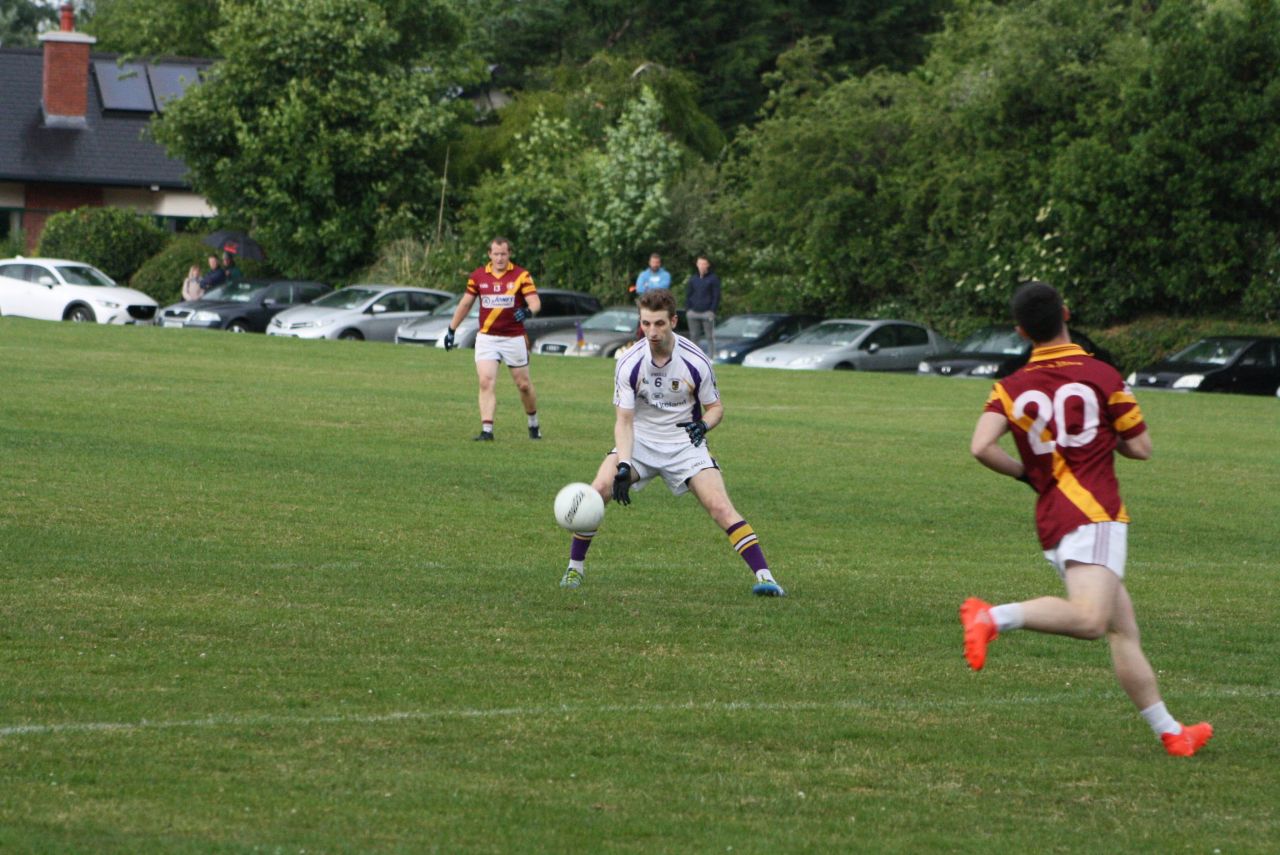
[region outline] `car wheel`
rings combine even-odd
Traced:
[[[338,340],[363,340],[364,336],[358,330],[352,329],[348,329],[342,331],[338,336]]]
[[[64,316],[64,320],[79,323],[91,323],[96,321],[94,313],[88,306],[81,304],[77,304],[68,309]]]
[[[226,328],[227,332],[238,333],[248,333],[250,330],[246,322],[241,319],[236,319],[229,323]]]
[[[852,364],[848,363],[840,363],[834,366],[834,370],[843,371],[851,371],[856,370],[856,366]]]

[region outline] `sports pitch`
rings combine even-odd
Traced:
[[[1132,525],[1128,583],[1169,710],[1185,721],[1211,720],[1218,735],[1195,759],[1169,758],[1114,682],[1105,644],[1015,633],[997,640],[980,675],[964,667],[956,607],[970,593],[1000,602],[1059,591],[1033,537],[1031,493],[980,468],[966,452],[986,384],[912,376],[722,369],[726,423],[710,437],[736,504],[756,530],[787,598],[753,599],[749,571],[694,502],[653,486],[607,514],[580,591],[560,590],[569,538],[552,523],[551,501],[562,484],[589,479],[612,441],[611,360],[535,359],[544,441],[529,442],[513,385],[500,377],[497,443],[469,443],[477,422],[472,354],[381,345],[4,320],[0,332],[0,852],[831,852],[880,851],[1263,852],[1280,850],[1280,604],[1280,400],[1237,396],[1140,394],[1157,450],[1153,461],[1118,463]]]

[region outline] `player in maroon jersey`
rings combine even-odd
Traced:
[[[494,440],[493,426],[496,409],[496,385],[499,365],[505,362],[516,385],[527,415],[529,437],[535,440],[541,439],[535,392],[529,372],[528,340],[523,322],[537,314],[541,307],[534,282],[528,271],[510,262],[510,241],[503,237],[496,237],[490,242],[489,253],[490,263],[472,272],[444,339],[445,350],[453,349],[456,330],[465,318],[476,300],[480,299],[479,324],[475,349],[475,360],[479,386],[479,406],[481,418],[481,432],[473,438],[478,441]]]
[[[1141,461],[1151,457],[1152,444],[1135,397],[1117,371],[1071,343],[1066,326],[1069,314],[1057,290],[1042,282],[1029,282],[1017,291],[1011,304],[1019,332],[1035,344],[1028,365],[995,385],[972,436],[971,453],[986,467],[1029,484],[1037,492],[1036,525],[1045,556],[1057,568],[1068,597],[1048,597],[994,606],[974,597],[966,600],[960,610],[966,660],[976,672],[984,666],[988,644],[1002,632],[1024,629],[1085,639],[1107,638],[1118,681],[1171,755],[1191,756],[1213,736],[1209,722],[1184,726],[1170,715],[1161,699],[1154,671],[1142,651],[1133,606],[1123,582],[1129,517],[1120,497],[1113,452]],[[1010,456],[997,442],[1011,430],[1020,459]]]

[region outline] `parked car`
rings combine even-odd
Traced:
[[[523,323],[531,345],[547,334],[573,326],[601,309],[599,300],[590,294],[554,288],[539,288],[537,292],[541,302],[539,314]],[[443,347],[443,338],[462,295],[455,295],[447,305],[443,305],[430,316],[405,323],[396,331],[396,343]],[[457,347],[474,348],[479,325],[479,301],[477,300],[466,317],[454,333]]]
[[[0,314],[50,320],[63,320],[109,324],[151,324],[156,314],[159,304],[146,293],[118,285],[106,274],[89,264],[65,259],[16,257],[0,260]]]
[[[283,311],[272,319],[267,329],[268,335],[318,339],[366,340],[392,341],[399,325],[426,315],[454,295],[446,291],[416,287],[380,284],[356,284],[332,292],[307,305],[299,306]]]
[[[1012,325],[1004,324],[981,328],[968,337],[955,349],[920,362],[917,368],[918,373],[986,379],[998,379],[1009,375],[1026,364],[1030,357],[1032,343],[1020,335]],[[1068,327],[1068,331],[1072,341],[1097,358],[1114,366],[1110,352],[1098,346],[1088,335],[1077,329]]]
[[[594,314],[581,322],[582,340],[580,346],[576,327],[549,334],[540,339],[535,349],[538,354],[596,357],[613,357],[619,350],[637,340],[638,310],[634,305],[614,305]]]
[[[812,315],[781,313],[734,314],[715,326],[716,353],[712,355],[716,363],[741,364],[748,354],[763,347],[779,342],[789,340],[802,330],[818,322],[820,318]]]
[[[1166,358],[1130,374],[1127,381],[1134,389],[1159,388],[1181,390],[1213,391],[1251,394],[1280,395],[1280,337],[1222,336],[1202,339]]]
[[[317,282],[285,280],[260,280],[252,279],[234,282],[212,289],[200,300],[179,302],[161,310],[158,321],[162,327],[215,329],[238,333],[252,332],[263,333],[274,316],[293,306],[307,304],[333,290],[329,285]]]
[[[762,367],[811,370],[910,370],[916,367],[920,360],[949,349],[953,344],[934,329],[902,320],[834,319],[823,321],[802,331],[788,341],[764,347],[747,355],[742,364],[748,367]]]

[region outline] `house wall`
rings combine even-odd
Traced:
[[[194,193],[168,190],[150,190],[139,188],[106,188],[103,194],[103,204],[110,207],[130,208],[139,212],[159,217],[184,219],[193,218],[209,218],[215,216],[217,212],[205,199]]]

